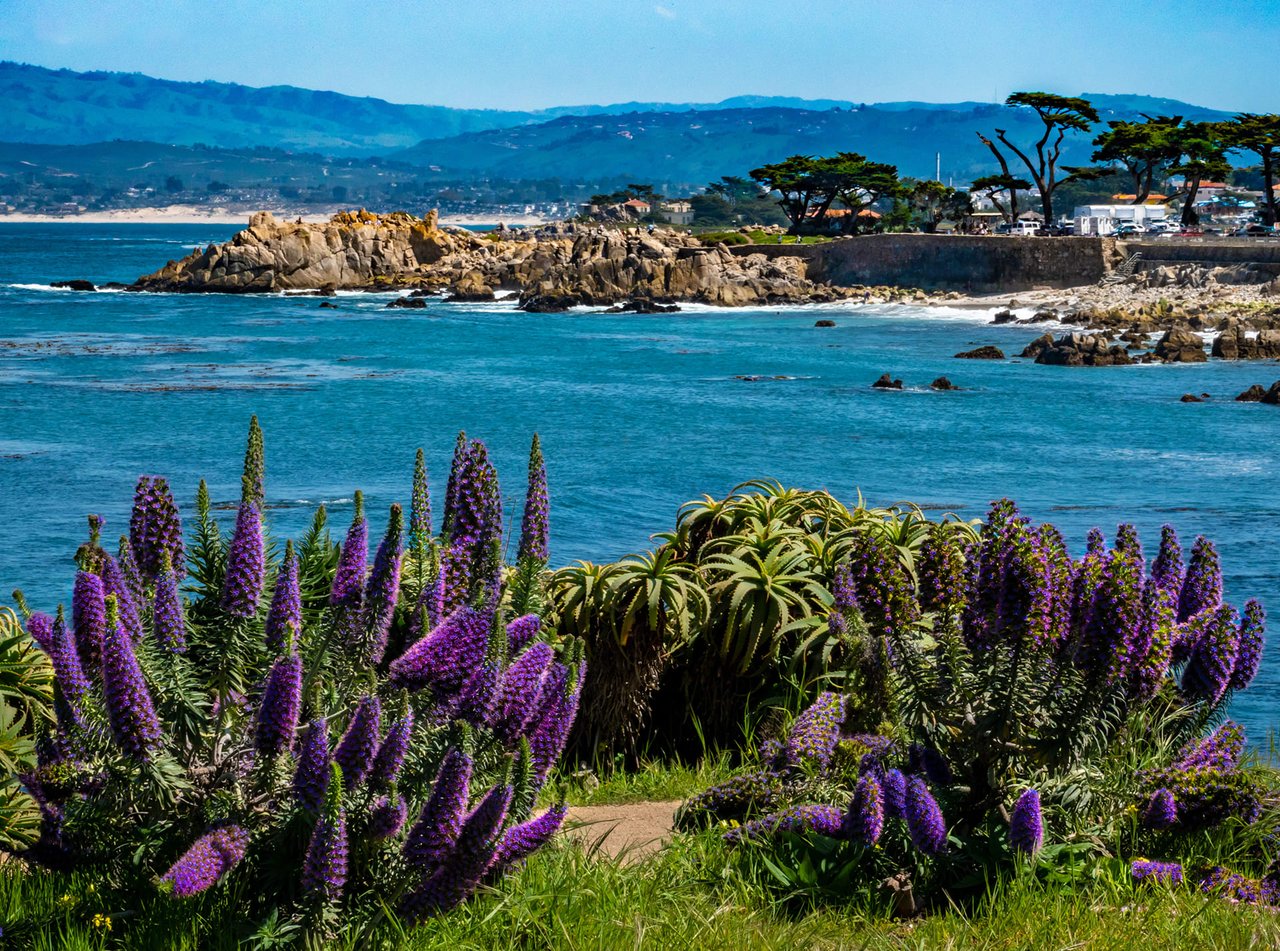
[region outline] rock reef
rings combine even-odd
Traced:
[[[644,233],[564,225],[528,234],[507,231],[492,237],[440,226],[434,211],[422,219],[405,213],[377,215],[362,211],[340,213],[324,224],[278,221],[268,211],[253,215],[247,228],[222,245],[212,245],[138,279],[132,289],[147,291],[236,293],[347,289],[380,290],[409,288],[449,293],[454,300],[495,300],[495,290],[518,292],[521,308],[548,313],[579,305],[609,305],[636,300],[660,303],[681,300],[725,306],[808,303],[862,296],[865,291],[816,283],[808,278],[806,262],[800,257],[734,256],[722,245],[703,245],[697,238],[671,231]]]

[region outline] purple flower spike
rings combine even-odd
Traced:
[[[522,649],[539,635],[541,628],[541,618],[536,614],[527,614],[512,620],[506,627],[509,650],[514,654]]]
[[[290,630],[300,634],[302,627],[302,612],[299,581],[299,567],[297,557],[291,541],[286,544],[284,561],[277,576],[272,601],[265,624],[265,638],[268,649],[277,653],[283,650],[288,639]]]
[[[425,547],[432,540],[432,518],[427,469],[423,450],[419,448],[416,453],[414,474],[412,486],[409,546],[416,548]]]
[[[441,694],[456,693],[484,659],[492,626],[492,613],[463,606],[450,615],[426,636],[415,643],[390,665],[390,683],[413,690],[431,687]]]
[[[499,670],[496,662],[485,660],[475,671],[463,686],[457,698],[456,716],[476,726],[487,725],[494,715],[498,693]]]
[[[312,811],[318,811],[323,804],[330,777],[330,757],[328,727],[325,721],[318,719],[311,721],[303,739],[298,757],[298,764],[293,781],[294,795],[303,806]]]
[[[364,595],[364,632],[369,645],[367,660],[372,665],[378,665],[383,657],[399,594],[401,564],[403,553],[403,520],[401,507],[394,503],[390,508],[387,531],[379,546]]]
[[[161,572],[163,559],[166,553],[179,580],[185,577],[185,554],[180,516],[167,480],[162,477],[141,476],[138,481],[130,521],[129,548],[139,573],[149,581],[154,582]]]
[[[315,827],[304,862],[302,878],[303,890],[308,894],[330,902],[340,899],[346,884],[348,868],[348,847],[345,810],[342,801],[343,783],[340,769],[333,765],[324,804],[324,810]]]
[[[122,536],[119,543],[117,559],[121,573],[133,601],[137,605],[143,605],[146,600],[143,578],[134,558],[132,548],[127,537]]]
[[[522,523],[522,529],[518,555],[519,560],[529,559],[544,565],[548,559],[549,528],[547,478],[539,436],[535,434],[532,441],[529,462],[528,485]]]
[[[72,622],[77,647],[83,668],[96,671],[100,666],[102,647],[106,633],[105,590],[100,577],[96,574],[83,570],[78,572],[75,579],[72,603],[73,607]]]
[[[1162,529],[1160,546],[1151,568],[1151,578],[1158,585],[1172,594],[1177,599],[1183,585],[1184,569],[1182,551],[1176,530],[1172,525],[1165,525]]]
[[[1027,789],[1020,796],[1015,805],[1011,816],[1010,843],[1014,851],[1030,856],[1037,854],[1043,846],[1044,834],[1044,825],[1039,794],[1036,789]]]
[[[846,825],[847,819],[846,813],[833,805],[800,805],[748,822],[726,833],[724,839],[731,844],[738,844],[746,841],[763,839],[778,832],[815,833],[831,838],[844,838],[847,831]]]
[[[1136,527],[1128,522],[1118,525],[1114,548],[1115,550],[1132,556],[1139,562],[1145,565],[1145,554]]]
[[[543,680],[554,658],[554,652],[550,645],[544,642],[537,642],[517,658],[504,673],[499,690],[494,726],[495,732],[507,742],[513,741],[524,734],[539,705]]]
[[[544,780],[564,750],[578,710],[582,687],[586,674],[586,663],[584,659],[579,665],[574,683],[570,684],[566,675],[562,686],[557,682],[553,702],[548,703],[543,713],[528,734],[536,777]]]
[[[232,825],[215,830],[198,839],[173,865],[160,880],[171,885],[171,895],[175,898],[184,898],[199,894],[216,884],[243,859],[249,842],[249,835],[241,826]]]
[[[26,630],[39,647],[47,654],[52,654],[54,618],[46,613],[40,612],[35,612],[27,619]]]
[[[65,735],[73,727],[84,726],[84,706],[90,692],[90,684],[83,671],[75,643],[71,635],[67,630],[61,608],[59,612],[52,625],[50,646],[48,650],[57,684],[61,692],[62,705],[58,707],[60,724]],[[71,722],[62,722],[63,710]]]
[[[1212,735],[1188,745],[1173,764],[1174,769],[1183,771],[1204,770],[1228,772],[1236,769],[1245,744],[1244,728],[1228,719]]]
[[[905,818],[906,812],[906,778],[900,770],[895,768],[887,771],[881,782],[885,806],[885,818]]]
[[[255,748],[263,757],[272,758],[292,748],[301,707],[303,670],[301,657],[295,653],[277,660],[269,672],[258,713],[255,732]]]
[[[1170,828],[1177,823],[1178,816],[1175,795],[1168,788],[1160,788],[1153,793],[1143,809],[1141,815],[1142,824],[1149,828],[1161,830]]]
[[[109,555],[104,553],[102,562],[101,575],[105,595],[116,597],[119,620],[130,638],[135,642],[141,641],[143,634],[143,629],[137,605],[133,598],[130,585],[124,575],[118,562]]]
[[[407,754],[411,740],[414,721],[413,711],[409,708],[404,715],[393,722],[377,751],[369,778],[371,783],[380,787],[388,787],[397,782],[402,764]]]
[[[161,726],[144,678],[133,649],[133,643],[116,615],[116,601],[113,595],[107,598],[107,633],[102,656],[103,687],[109,721],[117,742],[127,755],[138,760],[147,760],[161,739]]]
[[[407,804],[403,796],[380,796],[371,810],[369,836],[376,841],[386,841],[399,835],[407,819]]]
[[[447,496],[443,530],[450,544],[443,557],[441,569],[445,577],[444,599],[439,612],[442,616],[470,600],[474,594],[495,586],[501,568],[500,559],[495,557],[495,547],[500,544],[502,535],[502,509],[497,477],[484,444],[478,441],[467,443],[460,439],[451,474]]]
[[[183,653],[186,648],[186,632],[184,608],[178,585],[178,579],[169,560],[167,550],[162,557],[162,564],[156,580],[152,619],[154,636],[161,646],[172,653]]]
[[[1239,647],[1229,685],[1231,690],[1241,690],[1247,688],[1258,671],[1263,653],[1265,629],[1265,613],[1261,604],[1257,601],[1252,599],[1246,603],[1239,633]]]
[[[226,573],[221,602],[224,611],[234,616],[245,618],[253,617],[257,612],[264,581],[265,561],[261,513],[253,502],[242,502],[239,508],[234,533],[228,549]]]
[[[452,851],[459,834],[468,802],[472,763],[469,757],[455,749],[446,754],[436,779],[431,795],[423,808],[418,821],[410,831],[404,847],[404,858],[411,867],[424,874],[432,874]]]
[[[1221,569],[1216,547],[1202,536],[1196,539],[1180,595],[1178,610],[1178,622],[1185,622],[1204,611],[1218,607],[1221,603],[1223,590]]]
[[[1184,879],[1183,867],[1180,863],[1151,861],[1143,859],[1138,859],[1131,864],[1131,874],[1134,881],[1139,883],[1148,881],[1167,884],[1181,884]]]
[[[845,716],[845,698],[840,694],[828,691],[823,693],[797,718],[788,737],[786,751],[787,762],[794,766],[807,762],[824,769],[830,763]]]
[[[381,702],[376,696],[367,695],[362,697],[350,722],[334,753],[334,762],[341,768],[344,782],[347,788],[354,789],[367,778],[372,768],[381,732]]]
[[[883,830],[885,818],[885,801],[882,787],[873,773],[865,773],[856,784],[846,821],[849,837],[869,847],[874,845],[878,842]]]
[[[349,643],[358,633],[363,614],[364,589],[368,567],[368,525],[363,512],[363,494],[358,491],[354,493],[355,505],[352,523],[344,540],[332,583],[329,602],[334,611],[335,625],[345,643]]]
[[[914,777],[908,781],[905,808],[908,830],[913,843],[919,851],[930,856],[938,856],[947,850],[947,832],[944,818],[936,801],[922,779]]]
[[[1239,651],[1239,638],[1234,609],[1224,605],[1214,611],[1198,614],[1192,624],[1203,619],[1204,623],[1182,677],[1182,690],[1187,697],[1215,706],[1223,697],[1230,683]]]
[[[464,820],[454,849],[442,865],[421,887],[406,898],[402,907],[408,918],[414,920],[448,911],[462,902],[477,886],[492,862],[495,848],[513,796],[512,786],[496,786]]]
[[[567,805],[560,803],[542,814],[519,825],[507,829],[498,845],[489,869],[490,873],[500,873],[515,863],[522,860],[547,843],[559,829],[567,813]]]

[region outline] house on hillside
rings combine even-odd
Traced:
[[[687,225],[691,223],[694,217],[691,202],[681,200],[661,203],[660,215],[667,223],[675,225]]]
[[[638,198],[632,198],[622,203],[622,207],[632,216],[638,218],[642,218],[649,215],[652,211],[652,207],[650,203]]]

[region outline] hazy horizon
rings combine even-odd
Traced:
[[[167,80],[232,82],[252,86],[288,85],[410,104],[513,110],[635,102],[715,102],[737,96],[784,96],[864,102],[996,102],[1018,89],[1148,95],[1229,111],[1276,111],[1276,94],[1258,80],[1261,52],[1280,39],[1280,0],[1241,0],[1219,4],[1209,13],[1192,0],[1135,0],[1121,8],[1091,0],[1057,11],[1026,0],[998,0],[975,10],[938,0],[913,4],[795,0],[785,22],[767,0],[667,0],[663,3],[618,4],[571,0],[546,9],[478,1],[463,9],[426,1],[408,18],[403,4],[371,0],[356,10],[336,0],[264,6],[244,0],[226,0],[215,9],[220,25],[241,22],[245,28],[191,29],[211,8],[185,0],[102,0],[88,9],[72,0],[0,0],[0,58],[51,68],[141,73]]]

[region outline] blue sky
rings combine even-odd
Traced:
[[[1020,88],[1065,92],[1133,92],[1172,97],[1219,109],[1280,111],[1274,59],[1280,46],[1280,0],[1063,0],[1057,3],[1040,0],[681,0],[359,0],[0,0],[0,57],[60,68],[134,71],[180,80],[216,79],[256,85],[288,84],[393,100],[467,107],[518,108],[623,101],[712,101],[739,94],[795,95],[869,102],[900,99],[992,101]]]

